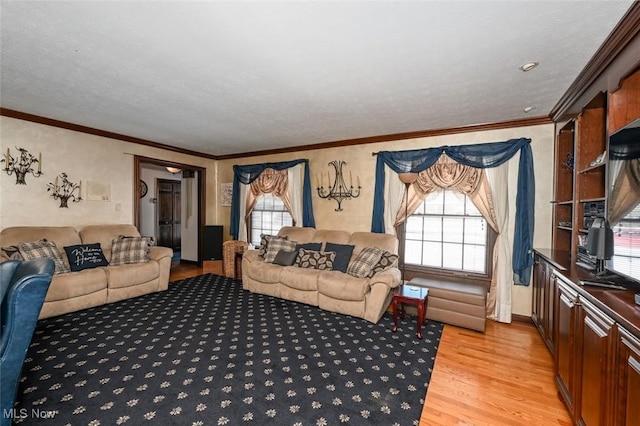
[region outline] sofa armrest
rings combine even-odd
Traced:
[[[399,286],[401,282],[401,271],[397,268],[391,268],[384,271],[376,273],[375,275],[370,278],[370,286],[377,284],[384,284],[391,288],[395,288]]]
[[[251,263],[256,262],[262,262],[263,260],[258,254],[258,250],[245,250],[243,254],[243,262]]]
[[[153,246],[149,248],[149,259],[155,261],[159,261],[163,258],[167,258],[165,257],[171,258],[173,255],[173,250],[169,248],[165,247],[157,246]]]

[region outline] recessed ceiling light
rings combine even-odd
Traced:
[[[523,72],[527,72],[537,67],[540,64],[537,62],[529,62],[524,64],[519,67]]]
[[[528,106],[523,109],[523,111],[526,113],[528,113],[536,109],[536,107],[534,106]]]

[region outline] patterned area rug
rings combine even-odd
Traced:
[[[378,324],[301,304],[243,291],[240,282],[209,274],[169,284],[169,290],[40,321],[27,356],[13,416],[16,424],[71,425],[237,425],[241,424],[304,425],[418,425],[442,329],[441,323],[430,320],[420,341],[415,338],[415,317],[406,317],[396,333],[391,332],[392,318],[387,313]]]

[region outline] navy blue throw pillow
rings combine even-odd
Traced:
[[[109,264],[102,251],[100,243],[96,243],[92,244],[85,244],[63,247],[67,255],[72,272],[80,271],[86,269],[102,266],[108,266]]]
[[[325,252],[329,252],[332,251],[336,253],[336,256],[333,265],[333,269],[341,271],[346,273],[353,251],[355,246],[353,245],[336,244],[327,242],[325,248]]]
[[[320,251],[321,249],[321,243],[317,242],[311,242],[307,243],[300,243],[296,244],[295,250],[297,254],[300,248],[312,251]]]

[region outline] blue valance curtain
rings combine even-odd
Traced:
[[[533,243],[535,196],[535,181],[533,167],[533,159],[529,138],[521,138],[501,142],[456,146],[448,146],[395,152],[385,151],[379,152],[377,156],[376,173],[372,226],[372,232],[385,233],[384,214],[384,199],[385,165],[397,173],[405,173],[409,172],[418,173],[432,166],[442,154],[446,154],[458,163],[476,168],[487,168],[496,167],[510,160],[516,153],[520,152],[516,202],[515,228],[512,265],[514,273],[514,283],[528,286],[533,263],[532,248]]]
[[[234,239],[237,239],[239,234],[240,214],[240,184],[248,185],[260,176],[263,171],[269,168],[275,170],[284,170],[298,165],[304,162],[303,195],[303,210],[302,214],[304,227],[315,227],[315,223],[313,211],[310,176],[308,159],[298,159],[292,161],[272,163],[265,163],[249,165],[237,165],[233,166],[234,175],[230,224],[230,233]]]

